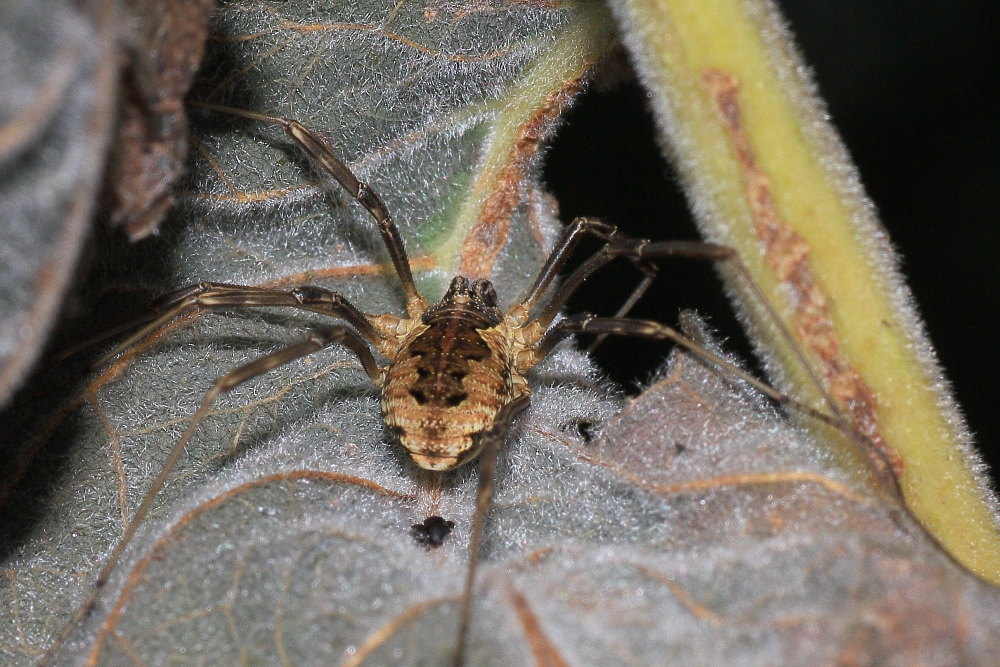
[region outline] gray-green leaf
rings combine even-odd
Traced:
[[[846,471],[757,397],[682,356],[640,397],[626,403],[572,346],[563,345],[534,372],[532,406],[518,421],[501,454],[496,497],[488,520],[468,654],[470,664],[754,663],[986,661],[1000,608],[1000,596],[947,561],[893,509],[874,499],[864,471]],[[475,495],[475,466],[439,478],[420,473],[386,440],[374,387],[349,352],[332,347],[253,380],[222,397],[205,420],[89,618],[76,629],[57,661],[330,664],[438,664],[452,655]],[[593,3],[535,6],[531,3],[338,4],[248,2],[227,4],[214,21],[215,42],[195,97],[297,118],[323,135],[356,171],[379,191],[399,222],[422,289],[432,299],[455,272],[491,274],[507,302],[529,281],[556,232],[550,203],[530,175],[534,152],[589,66],[610,44],[602,7]],[[4,497],[5,567],[0,655],[5,662],[26,664],[40,658],[90,589],[98,569],[213,380],[232,368],[301,338],[317,318],[291,313],[238,311],[183,317],[82,380],[53,371],[3,423],[5,448],[40,456],[27,482]],[[199,279],[276,286],[308,282],[338,290],[368,312],[401,311],[402,295],[369,219],[357,204],[323,180],[279,129],[199,110],[183,204],[156,241],[131,248],[108,241],[117,259],[104,265],[91,290],[128,316],[131,305]],[[409,528],[434,513],[456,523],[442,547],[430,550],[413,539]]]

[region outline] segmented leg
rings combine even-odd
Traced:
[[[469,557],[460,610],[458,632],[453,663],[457,666],[463,665],[465,648],[472,615],[472,605],[474,597],[474,586],[486,515],[494,493],[496,465],[499,450],[505,436],[516,417],[530,405],[530,396],[522,395],[504,406],[497,415],[491,428],[480,435],[482,446],[479,462],[479,477],[475,512],[470,536]]]
[[[289,307],[339,318],[349,322],[369,343],[376,344],[382,340],[382,336],[365,315],[340,294],[315,286],[302,286],[284,290],[210,282],[202,282],[185,287],[163,296],[151,303],[152,319],[96,362],[98,367],[181,314],[192,311],[219,308],[248,307]]]
[[[609,335],[624,335],[670,340],[732,372],[780,404],[788,405],[846,433],[861,445],[881,478],[901,498],[901,490],[884,453],[861,434],[855,431],[839,405],[830,394],[790,332],[737,253],[727,246],[699,241],[673,241],[655,242],[627,237],[611,225],[592,218],[578,218],[569,226],[543,266],[522,302],[514,306],[538,311],[534,319],[521,324],[548,327],[572,295],[593,274],[617,258],[628,259],[641,269],[646,276],[612,318],[600,318],[587,314],[568,318],[549,330],[535,348],[534,363],[544,357],[561,338],[572,332],[597,334],[591,350]],[[735,270],[758,303],[764,310],[823,398],[831,413],[825,413],[779,392],[669,327],[655,322],[628,319],[624,317],[647,289],[656,274],[652,259],[679,257],[726,262]],[[604,240],[604,246],[579,265],[557,289],[553,290],[547,301],[537,304],[585,232]]]
[[[894,519],[899,527],[908,531],[915,529],[933,543],[939,542],[912,513],[907,504],[899,480],[892,472],[892,463],[878,447],[873,446],[867,438],[853,429],[839,413],[835,415],[827,414],[782,393],[694,341],[671,327],[652,321],[623,318],[602,318],[586,313],[569,316],[552,327],[533,349],[542,359],[560,340],[571,333],[584,333],[628,336],[661,340],[670,340],[746,382],[777,403],[791,407],[835,428],[851,437],[862,449],[879,478],[898,503],[897,511],[893,511]],[[948,552],[942,547],[943,554]]]
[[[553,292],[549,299],[539,310],[536,321],[545,326],[549,325],[575,291],[597,271],[618,258],[624,258],[634,262],[639,262],[670,257],[683,257],[716,261],[731,261],[743,277],[752,279],[736,253],[726,246],[708,243],[691,241],[651,242],[647,240],[624,237],[619,234],[585,261],[570,274],[559,288]]]
[[[540,298],[572,255],[573,251],[585,235],[589,234],[606,242],[610,241],[618,232],[615,226],[595,218],[579,217],[571,221],[538,272],[534,281],[515,307],[519,306],[528,311],[532,310]]]
[[[534,349],[541,359],[562,338],[572,333],[586,333],[628,336],[671,341],[691,351],[700,357],[716,365],[751,385],[777,403],[794,408],[851,436],[863,449],[879,476],[902,504],[903,498],[902,491],[895,476],[891,474],[891,464],[877,447],[873,447],[866,438],[852,429],[839,413],[834,415],[823,412],[782,393],[723,358],[711,352],[671,327],[652,321],[623,318],[602,318],[586,313],[569,316],[552,327]]]
[[[624,238],[615,226],[596,218],[578,217],[569,224],[540,269],[534,281],[521,299],[508,310],[509,313],[521,308],[526,318],[549,287],[557,274],[563,268],[584,235],[589,234],[609,244],[614,238]],[[649,288],[658,273],[658,267],[654,262],[640,259],[634,262],[639,270],[643,273],[643,278],[616,312],[614,317],[623,317],[628,314]],[[591,352],[604,341],[605,335],[596,338],[588,348]]]
[[[737,253],[729,247],[712,243],[692,241],[673,241],[659,242],[623,237],[619,234],[579,266],[552,295],[540,310],[535,322],[548,327],[569,298],[592,274],[617,258],[624,258],[637,263],[662,258],[677,257],[726,262],[737,272],[755,299],[765,311],[823,398],[831,413],[838,421],[838,427],[852,432],[840,406],[835,402],[790,332]],[[812,408],[805,411],[811,414],[824,414]],[[616,335],[610,332],[599,332],[603,335]],[[615,317],[621,317],[623,311],[619,310]],[[825,422],[829,423],[830,414],[826,416]],[[780,395],[771,388],[772,393]]]
[[[356,354],[369,377],[375,382],[380,375],[380,371],[371,352],[362,338],[353,330],[345,325],[337,325],[311,333],[308,338],[234,369],[217,379],[206,395],[182,436],[174,445],[160,471],[154,479],[133,516],[126,527],[121,538],[109,556],[89,594],[40,663],[48,664],[79,622],[92,611],[97,598],[138,528],[196,430],[220,395],[255,377],[336,343],[343,344]]]
[[[543,265],[524,298],[514,306],[533,310],[584,234],[590,234],[605,241],[605,245],[576,268],[542,306],[533,321],[547,328],[572,295],[593,274],[617,258],[625,258],[636,264],[644,274],[644,278],[611,319],[622,319],[642,296],[655,277],[657,271],[651,260],[672,257],[679,257],[713,261],[725,261],[733,267],[778,328],[780,334],[786,341],[838,420],[836,426],[843,428],[846,421],[840,408],[829,394],[783,322],[758,285],[737,253],[727,246],[699,241],[674,241],[656,242],[630,238],[617,231],[616,227],[594,218],[576,218],[568,227]],[[750,381],[768,389],[762,391],[778,402],[789,403],[790,398],[732,366]],[[564,335],[557,332],[551,343],[541,342],[536,349],[548,351]],[[601,332],[591,331],[600,334],[590,348],[596,347],[604,337],[619,333],[610,331]],[[805,412],[814,415],[823,415],[822,421],[829,423],[831,417],[810,407]],[[701,347],[680,343],[699,354],[708,352]]]
[[[423,312],[427,305],[426,301],[419,293],[415,285],[407,256],[398,228],[378,194],[365,183],[359,180],[347,166],[341,162],[321,139],[303,125],[291,119],[263,114],[237,108],[200,102],[189,102],[192,105],[251,119],[279,125],[323,170],[337,180],[346,191],[363,206],[374,219],[405,293],[409,316],[414,317]]]

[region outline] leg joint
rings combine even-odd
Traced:
[[[326,302],[331,300],[336,301],[336,299],[331,299],[331,296],[335,297],[338,296],[325,289],[313,286],[300,286],[290,290],[291,296],[300,304],[306,305]]]

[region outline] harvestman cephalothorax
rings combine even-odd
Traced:
[[[406,316],[365,314],[339,294],[316,285],[277,289],[209,282],[196,283],[155,300],[147,323],[112,350],[105,360],[132,346],[179,316],[194,311],[265,307],[292,308],[328,316],[340,322],[317,328],[305,339],[254,360],[218,378],[187,425],[102,568],[94,587],[48,655],[53,656],[78,622],[92,610],[99,591],[112,573],[187,445],[219,396],[254,377],[332,345],[345,345],[356,355],[367,374],[380,391],[383,420],[389,439],[401,445],[415,465],[427,471],[447,472],[479,458],[479,476],[475,516],[469,530],[470,547],[455,641],[455,662],[462,662],[473,606],[477,564],[486,513],[493,494],[498,450],[512,424],[531,402],[528,372],[564,338],[574,334],[614,335],[673,341],[781,403],[841,429],[848,430],[831,402],[832,416],[794,400],[662,323],[624,317],[655,276],[654,260],[678,255],[729,263],[780,326],[780,321],[734,251],[724,246],[699,242],[659,242],[630,238],[611,225],[593,218],[578,218],[570,223],[522,296],[502,310],[490,280],[455,276],[441,301],[430,303],[417,289],[398,229],[381,198],[346,167],[319,137],[296,121],[218,105],[196,104],[215,111],[279,125],[322,171],[335,179],[373,218],[406,299]],[[557,315],[577,288],[598,270],[618,258],[632,261],[645,277],[614,318],[581,313],[557,320]],[[444,541],[454,524],[436,515],[413,527],[412,537],[431,547]],[[557,286],[556,280],[582,238],[590,236],[601,245]],[[380,365],[375,353],[389,361]],[[797,348],[786,330],[782,334]]]

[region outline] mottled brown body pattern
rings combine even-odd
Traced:
[[[654,259],[678,256],[728,262],[744,279],[770,313],[786,339],[794,343],[737,255],[726,247],[700,242],[653,242],[625,237],[612,225],[590,218],[576,218],[565,230],[526,291],[502,312],[490,280],[456,276],[440,302],[432,305],[418,292],[400,233],[380,197],[348,169],[313,132],[292,120],[217,105],[195,104],[234,115],[280,125],[323,171],[336,180],[373,218],[406,299],[406,316],[364,313],[339,294],[319,286],[301,285],[288,289],[201,281],[154,300],[149,313],[136,322],[146,324],[112,351],[105,360],[158,332],[180,315],[214,309],[272,307],[291,308],[327,316],[340,321],[316,327],[306,338],[249,362],[218,378],[176,443],[104,565],[91,592],[41,662],[47,665],[79,621],[92,611],[98,595],[183,452],[219,396],[253,378],[333,345],[344,345],[354,353],[372,382],[380,388],[383,419],[390,436],[401,444],[418,467],[433,471],[450,471],[480,456],[476,513],[469,531],[469,557],[455,646],[455,663],[460,664],[471,620],[477,558],[494,484],[498,451],[513,421],[529,406],[530,392],[525,375],[562,339],[571,334],[618,335],[674,341],[776,400],[838,427],[843,422],[781,394],[728,361],[708,351],[670,327],[659,323],[623,317],[655,276]],[[572,293],[592,274],[619,257],[633,263],[646,275],[616,315],[608,318],[582,313],[555,321]],[[552,285],[581,239],[587,235],[600,242],[600,248],[570,273],[559,288]],[[440,517],[431,517],[420,525],[430,544],[441,543],[453,525]],[[380,365],[373,350],[389,361]]]
[[[458,276],[440,303],[428,309],[418,325],[411,327],[400,342],[384,375],[381,401],[384,420],[391,433],[407,451],[414,462],[423,469],[443,471],[457,467],[474,458],[479,452],[478,436],[491,427],[501,408],[517,396],[528,394],[527,385],[514,363],[518,347],[503,333],[505,317],[496,306],[496,296],[488,280],[471,281]]]

